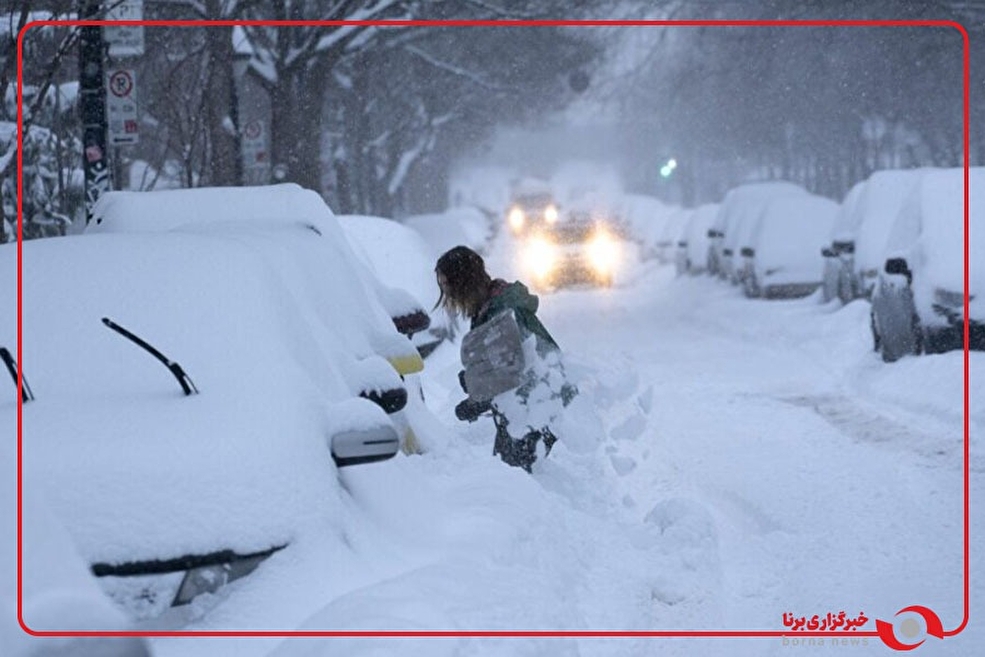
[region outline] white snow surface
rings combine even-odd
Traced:
[[[570,289],[541,297],[539,315],[561,346],[580,394],[559,445],[528,474],[492,456],[492,420],[460,424],[452,411],[460,399],[458,345],[445,343],[429,358],[420,377],[427,406],[435,416],[426,453],[338,471],[306,468],[299,482],[286,458],[267,463],[275,483],[300,488],[290,501],[284,491],[253,511],[306,521],[307,531],[241,581],[136,629],[201,631],[446,630],[470,632],[489,630],[784,630],[783,613],[808,617],[844,611],[851,617],[892,620],[901,607],[917,604],[932,608],[950,630],[962,623],[963,356],[959,351],[884,364],[870,346],[868,302],[819,304],[815,298],[776,302],[746,300],[738,289],[706,277],[674,277],[673,267],[649,261],[627,285],[606,290]],[[156,657],[385,655],[524,656],[651,655],[785,655],[833,650],[831,638],[818,647],[790,638],[330,638],[152,638]],[[978,654],[985,632],[974,614],[968,630],[942,641],[932,637],[913,654],[956,657]],[[513,278],[509,239],[482,243],[492,275]],[[2,554],[12,555],[14,513],[8,501],[15,465],[6,449],[2,463],[6,488]],[[58,385],[78,388],[77,407],[59,410],[65,417],[93,412],[92,381],[66,380]],[[183,449],[191,463],[210,454],[175,442],[134,457],[132,469],[153,468],[157,451]],[[8,384],[0,388],[5,444],[14,442],[15,392]],[[985,396],[970,395],[970,435],[980,438],[985,416]],[[26,295],[24,312],[35,322],[58,322],[63,308],[34,306]],[[888,655],[880,639],[867,637],[845,648],[853,655]],[[90,609],[75,607],[61,617],[65,629],[92,624]],[[202,497],[220,499],[222,471],[198,483]],[[972,495],[980,500],[984,461],[971,454]],[[195,288],[184,267],[162,270],[179,288]],[[2,581],[9,614],[15,565],[9,557]],[[135,420],[157,421],[146,400],[129,408]],[[228,538],[248,542],[255,527],[227,525]],[[64,491],[58,519],[70,527],[71,491]],[[201,418],[217,442],[229,442],[221,423]],[[231,455],[224,469],[263,458],[252,453]],[[972,606],[985,602],[981,579],[972,579]],[[32,642],[18,641],[3,655],[28,655]],[[450,246],[447,234],[434,230],[434,254]],[[983,353],[971,353],[972,381],[985,365]],[[980,549],[972,550],[971,574],[985,572]],[[252,362],[228,376],[254,381]],[[41,356],[31,353],[23,365],[30,378]],[[973,538],[984,530],[980,512],[972,517]],[[37,381],[35,410],[41,412],[44,391]],[[208,360],[188,345],[189,363]],[[79,478],[91,466],[80,449]],[[104,626],[116,628],[121,620],[108,613]],[[224,412],[236,414],[238,401],[229,398]],[[4,313],[14,312],[12,298],[3,296]],[[46,521],[29,512],[25,524]],[[241,313],[234,303],[218,313]]]
[[[444,213],[408,216],[399,221],[419,233],[431,247],[431,251],[435,260],[446,251],[458,245],[464,245],[481,252],[485,249],[492,233],[489,217],[476,207],[462,206],[448,209]],[[494,221],[500,221],[497,216]]]
[[[827,244],[838,212],[838,204],[826,198],[811,194],[798,194],[776,197],[770,201],[749,229],[749,242],[738,241],[740,248],[749,245],[755,249],[755,266],[760,275],[760,281],[765,277],[774,282],[799,283],[821,281],[824,264],[820,249]],[[765,271],[777,270],[773,276],[767,277]]]

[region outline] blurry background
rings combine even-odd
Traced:
[[[962,165],[962,33],[951,27],[695,27],[399,27],[306,25],[292,28],[144,27],[140,54],[109,50],[104,69],[133,73],[136,114],[134,140],[108,148],[115,190],[293,182],[319,191],[335,212],[401,217],[477,200],[462,197],[462,181],[481,169],[485,186],[500,172],[504,187],[521,176],[550,177],[565,161],[588,160],[618,176],[625,190],[688,206],[719,201],[727,189],[750,180],[787,179],[839,202],[850,187],[877,169]],[[510,2],[411,0],[270,3],[228,0],[58,1],[2,0],[0,7],[0,182],[4,219],[0,241],[9,241],[16,218],[17,33],[30,21],[74,18],[139,7],[143,19],[638,19],[947,20],[960,22],[971,34],[971,164],[985,163],[982,33],[985,29],[985,2],[978,0],[839,0],[686,2],[682,0],[566,3],[544,0]],[[46,27],[29,29],[24,36],[24,205],[26,237],[71,231],[84,215],[77,28]]]

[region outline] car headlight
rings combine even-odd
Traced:
[[[590,240],[587,245],[587,249],[590,262],[595,270],[600,273],[607,273],[616,265],[619,255],[617,243],[610,234],[604,231],[598,231]]]
[[[530,240],[525,250],[524,257],[524,263],[527,269],[533,273],[535,277],[542,279],[548,276],[555,267],[557,260],[557,251],[556,246],[546,239],[542,237],[537,237]]]
[[[555,223],[558,219],[558,210],[556,206],[550,203],[544,210],[544,216],[545,220],[549,223]]]
[[[508,220],[509,224],[514,231],[518,231],[522,228],[526,218],[522,209],[518,207],[513,207],[508,214]]]

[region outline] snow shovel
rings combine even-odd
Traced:
[[[509,311],[500,313],[484,324],[469,332],[463,339],[461,347],[461,358],[465,371],[465,385],[470,399],[477,402],[485,402],[504,392],[519,387],[521,380],[521,375],[525,368],[521,334],[513,312]]]

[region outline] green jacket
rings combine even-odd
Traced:
[[[542,354],[552,350],[559,350],[559,346],[544,326],[536,316],[539,303],[538,297],[530,293],[526,286],[518,281],[509,283],[501,279],[495,279],[492,284],[492,292],[490,298],[481,308],[470,324],[473,329],[481,325],[496,315],[509,309],[513,310],[518,324],[522,330],[537,336],[537,350]]]

